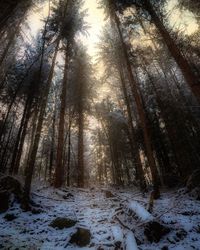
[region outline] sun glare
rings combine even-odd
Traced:
[[[96,0],[86,0],[83,8],[88,10],[88,16],[86,17],[86,21],[90,27],[88,31],[88,36],[86,37],[82,37],[83,42],[87,45],[89,54],[93,57],[97,56],[96,55],[96,45],[99,41],[99,35],[100,35],[105,23],[103,10],[98,8],[98,4]]]
[[[167,4],[167,10],[169,14],[170,12],[169,20],[171,27],[176,28],[183,31],[187,34],[190,35],[197,31],[198,27],[198,26],[197,22],[193,13],[187,10],[182,11],[176,7],[178,3],[178,1],[176,0],[169,0],[169,2]]]

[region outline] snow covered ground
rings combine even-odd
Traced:
[[[149,214],[146,209],[149,195],[145,197],[136,189],[129,190],[121,189],[110,189],[114,197],[106,198],[105,190],[99,188],[87,189],[69,189],[57,190],[45,187],[39,190],[35,189],[33,195],[33,200],[42,207],[32,212],[23,212],[18,204],[14,203],[12,207],[7,212],[0,214],[0,249],[26,249],[31,250],[38,249],[45,250],[76,249],[115,250],[120,249],[133,250],[137,249],[148,250],[165,250],[169,249],[178,250],[200,250],[200,202],[186,194],[176,191],[163,191],[161,199],[155,201],[153,213]],[[164,236],[159,242],[150,243],[144,234],[144,225],[146,221],[154,219],[158,221],[170,229],[170,232]],[[91,240],[89,246],[80,248],[76,245],[68,243],[72,234],[75,233],[78,227],[89,229],[91,233]],[[77,222],[73,227],[62,229],[53,228],[49,225],[56,217],[62,217],[76,220]],[[136,216],[129,211],[131,210],[136,211]],[[14,219],[10,214],[15,215]]]

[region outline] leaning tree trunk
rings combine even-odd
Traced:
[[[5,131],[4,131],[6,127],[6,124],[12,109],[16,101],[17,96],[22,87],[24,82],[28,75],[30,71],[36,62],[37,62],[41,55],[41,53],[40,53],[35,60],[31,63],[22,79],[17,85],[17,86],[10,102],[8,106],[8,107],[5,118],[3,122],[3,124],[0,129],[0,142],[1,142],[3,135]]]
[[[169,33],[166,29],[163,23],[158,16],[149,0],[144,0],[144,4],[143,5],[144,9],[146,9],[150,15],[153,22],[159,31],[171,54],[174,59],[181,70],[184,77],[191,90],[196,97],[197,97],[198,101],[200,101],[200,80],[195,75],[191,67],[188,62],[184,57],[178,47]]]
[[[13,174],[16,175],[18,174],[20,168],[20,164],[23,151],[25,139],[27,134],[28,123],[29,123],[31,116],[30,107],[27,112],[24,125],[23,128],[22,134],[20,140],[19,146],[18,149],[17,154],[14,165]],[[32,119],[37,118],[38,114],[38,107],[37,107],[34,112],[34,115]],[[32,130],[32,134],[35,128],[35,126],[33,126]]]
[[[18,22],[17,26],[15,28],[12,32],[13,33],[9,34],[9,39],[7,44],[0,58],[0,67],[2,67],[2,65],[7,56],[9,51],[15,40],[15,39],[19,33],[20,31],[20,27],[23,20],[23,18],[21,18]]]
[[[130,103],[126,87],[126,85],[124,77],[122,70],[122,65],[121,66],[118,70],[119,70],[121,84],[125,102],[126,104],[128,116],[128,123],[131,131],[131,135],[128,137],[130,138],[131,152],[133,159],[135,158],[136,162],[136,171],[139,178],[141,191],[142,190],[146,190],[146,183],[145,179],[144,172],[141,161],[139,150],[139,146],[137,142],[136,137],[135,130],[133,126],[133,121]]]
[[[17,140],[15,145],[12,159],[10,168],[9,170],[10,174],[18,174],[18,172],[21,156],[24,143],[25,135],[26,137],[26,132],[29,120],[31,116],[31,110],[33,102],[34,95],[35,91],[34,86],[30,88],[26,103],[25,105],[26,105],[23,116],[22,120],[23,119],[20,130],[22,130],[18,132]],[[9,114],[11,110],[11,105],[10,107],[10,109]],[[8,115],[7,113],[7,117],[8,119]],[[4,123],[5,125],[5,122]]]
[[[56,60],[59,46],[60,40],[58,40],[53,58],[51,67],[47,81],[43,94],[41,102],[41,105],[39,113],[38,121],[36,129],[36,132],[32,148],[31,149],[30,156],[26,170],[26,175],[24,189],[24,195],[25,201],[28,200],[31,186],[32,178],[34,170],[37,152],[39,144],[42,128],[43,123],[44,119],[47,102],[50,89],[53,77]]]
[[[10,1],[12,2],[6,1],[5,1],[2,3],[0,3],[1,12],[0,17],[0,31],[2,31],[3,27],[4,29],[6,25],[8,20],[14,13],[18,4],[18,1],[17,0],[15,1]]]
[[[2,149],[2,153],[0,161],[0,172],[5,173],[6,171],[6,165],[4,164],[4,160],[8,150],[8,147],[13,130],[14,124],[13,122],[15,121],[12,121],[12,124],[9,130],[7,138],[6,144],[3,149],[3,146]]]
[[[144,141],[146,149],[147,157],[149,165],[151,172],[152,180],[154,188],[154,197],[157,198],[160,196],[159,189],[159,177],[158,172],[155,161],[154,156],[151,139],[151,135],[149,127],[148,127],[146,115],[144,109],[142,100],[140,94],[138,90],[137,83],[133,74],[131,66],[128,55],[127,48],[126,44],[125,44],[120,26],[120,22],[114,10],[111,14],[111,15],[116,25],[119,35],[121,42],[128,73],[128,75],[130,82],[133,94],[137,108],[140,122],[143,130]]]
[[[26,103],[24,109],[23,114],[20,125],[16,140],[14,149],[12,157],[11,165],[9,171],[10,175],[11,173],[12,175],[15,168],[15,165],[16,161],[20,146],[21,142],[22,139],[23,141],[23,132],[27,130],[26,129],[28,122],[27,111],[28,111],[30,115],[29,105],[30,107],[28,98],[26,101]],[[17,167],[17,171],[18,173],[18,169]]]

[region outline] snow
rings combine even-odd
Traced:
[[[152,215],[144,208],[148,205],[149,195],[143,197],[137,189],[109,189],[117,198],[106,198],[105,193],[103,189],[79,189],[73,188],[56,190],[52,188],[45,187],[34,189],[33,199],[35,203],[40,205],[43,212],[38,214],[22,211],[19,204],[14,203],[12,207],[5,213],[0,214],[0,249],[9,249],[11,250],[20,249],[62,250],[60,249],[76,250],[74,249],[93,250],[101,249],[108,250],[115,250],[117,242],[121,242],[122,249],[131,250],[139,249],[142,250],[149,250],[162,249],[165,245],[171,250],[200,250],[200,202],[191,197],[187,194],[180,194],[176,190],[170,191],[162,191],[162,195],[161,199],[155,201]],[[164,225],[171,229],[170,233],[165,236],[157,243],[149,243],[144,234],[144,228],[141,222],[152,220],[153,218],[158,219]],[[86,247],[80,248],[77,246],[69,243],[71,235],[76,231],[77,227],[83,227],[90,230],[92,236],[90,244]],[[50,227],[49,225],[56,217],[64,217],[77,220],[78,222],[75,226],[61,230]],[[3,217],[9,213],[15,214],[18,217],[12,221],[8,221]],[[136,218],[125,209],[128,208],[136,214]],[[181,230],[185,230],[185,235],[179,236]],[[69,193],[71,194],[70,198],[63,198]],[[124,224],[120,224],[119,220]],[[116,214],[119,219],[116,219]]]
[[[127,233],[126,242],[126,250],[138,250],[137,244],[133,233],[131,231]]]
[[[132,201],[129,205],[129,209],[135,213],[140,219],[142,221],[149,221],[153,220],[153,216],[141,205],[137,202],[136,201]]]
[[[115,241],[117,242],[120,241],[118,242],[123,242],[123,233],[121,227],[117,225],[118,226],[112,226],[111,230],[112,229],[113,236]]]

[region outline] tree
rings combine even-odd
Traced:
[[[61,0],[57,15],[55,19],[57,21],[59,20],[57,29],[60,31],[60,35],[63,40],[64,44],[65,62],[64,69],[64,73],[62,81],[61,100],[60,112],[59,117],[58,137],[57,156],[57,163],[55,175],[55,179],[54,186],[58,187],[62,186],[63,182],[63,172],[64,174],[63,165],[64,141],[65,114],[66,108],[66,98],[67,86],[70,58],[73,54],[73,48],[75,36],[79,31],[85,32],[85,30],[87,27],[83,19],[86,11],[80,12],[80,7],[82,2],[81,0],[76,2],[71,1],[63,2]],[[62,25],[59,27],[60,23]],[[64,9],[64,14],[63,12]]]
[[[145,179],[142,165],[140,157],[140,146],[136,138],[136,130],[133,125],[134,120],[133,117],[133,113],[131,110],[131,105],[129,95],[128,85],[126,79],[126,72],[124,64],[124,57],[122,51],[122,47],[118,37],[115,33],[114,27],[109,29],[105,29],[102,36],[101,41],[99,45],[99,60],[103,62],[106,67],[104,74],[107,79],[110,78],[113,82],[112,75],[118,76],[118,81],[119,79],[121,89],[127,110],[128,120],[128,127],[129,127],[127,131],[130,142],[132,157],[133,161],[135,161],[136,171],[137,175],[136,178],[138,177],[140,181],[140,185],[141,189],[145,189]]]
[[[35,164],[36,156],[40,139],[45,112],[48,98],[49,92],[51,85],[53,77],[56,60],[60,42],[58,39],[57,43],[53,57],[52,62],[51,68],[49,73],[47,81],[43,91],[41,105],[40,103],[40,108],[39,112],[38,121],[36,129],[35,137],[34,138],[33,145],[31,148],[30,156],[27,167],[26,172],[25,184],[24,188],[25,192],[25,199],[28,199],[30,191],[32,178]]]
[[[151,134],[148,125],[145,112],[144,113],[143,103],[139,91],[138,92],[137,82],[132,71],[132,68],[129,59],[126,45],[124,41],[122,32],[120,26],[120,22],[118,17],[116,13],[116,4],[112,1],[110,0],[107,7],[109,8],[110,16],[116,26],[121,42],[124,55],[125,61],[130,82],[133,94],[135,100],[140,121],[143,131],[144,141],[148,160],[151,171],[152,179],[155,193],[154,191],[155,198],[159,197],[159,177],[154,157],[153,150],[151,142]]]
[[[163,40],[172,56],[181,70],[184,77],[188,85],[198,100],[199,102],[200,98],[200,86],[198,77],[195,74],[192,69],[190,64],[189,63],[183,55],[173,39],[168,31],[165,26],[161,19],[156,12],[150,0],[137,1],[119,0],[118,3],[120,6],[121,10],[130,6],[132,7],[135,6],[138,11],[138,13],[141,12],[147,12],[150,16],[151,20],[154,24],[158,30],[163,39]],[[117,10],[116,6],[114,10]]]
[[[85,176],[84,157],[84,121],[85,112],[89,110],[89,100],[91,101],[92,90],[92,86],[94,81],[93,76],[93,70],[90,62],[91,60],[86,51],[85,47],[79,45],[75,51],[74,66],[72,74],[74,75],[73,79],[74,91],[74,111],[77,115],[78,131],[78,162],[77,160],[78,168],[78,176],[77,181],[78,187],[84,187]]]

